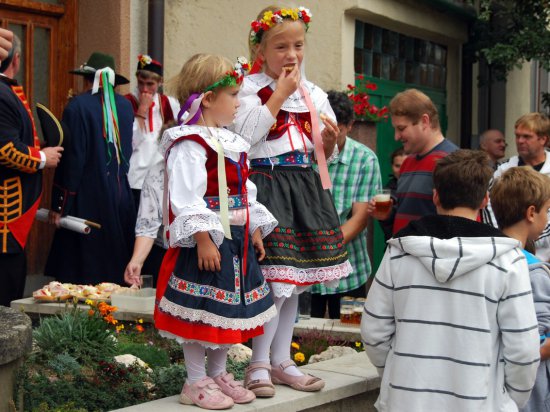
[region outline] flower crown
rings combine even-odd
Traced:
[[[247,59],[241,56],[237,60],[232,71],[228,71],[221,79],[209,86],[204,89],[203,93],[210,91],[219,87],[230,87],[240,85],[243,79],[245,74],[250,70],[250,66]]]
[[[309,10],[303,7],[287,9],[281,9],[274,12],[270,11],[266,11],[261,19],[253,21],[251,25],[250,39],[252,44],[260,44],[263,34],[275,25],[281,23],[286,19],[292,19],[293,21],[302,20],[306,27],[306,33],[312,16]]]

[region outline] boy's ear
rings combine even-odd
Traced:
[[[486,208],[489,202],[489,192],[487,191],[484,197],[480,206],[480,209],[482,209]]]
[[[535,218],[536,213],[536,209],[534,205],[530,205],[526,210],[525,214],[525,218],[528,222],[533,223]]]
[[[433,202],[436,207],[437,208],[441,207],[441,203],[440,200],[439,195],[436,189],[434,187],[433,192]]]

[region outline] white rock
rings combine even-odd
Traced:
[[[345,346],[329,346],[326,350],[319,354],[313,355],[310,358],[308,363],[310,364],[319,362],[340,357],[347,355],[356,353],[355,349]]]
[[[249,361],[252,355],[252,350],[246,346],[241,344],[236,344],[232,346],[228,352],[228,358],[231,359],[236,362],[240,362]]]
[[[153,372],[151,368],[147,367],[149,366],[139,358],[131,354],[122,354],[124,355],[119,355],[114,357],[115,361],[128,367],[137,363],[140,367],[144,368],[149,373]]]

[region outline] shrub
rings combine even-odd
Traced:
[[[180,364],[175,364],[167,367],[159,368],[153,371],[152,380],[154,384],[154,397],[157,399],[179,394],[185,381],[187,375],[185,366]]]
[[[76,308],[74,308],[58,316],[50,317],[41,320],[40,325],[33,333],[33,337],[37,345],[42,351],[49,352],[53,354],[66,353],[78,360],[89,359],[101,359],[113,355],[115,352],[116,340],[111,332],[107,329],[107,325],[102,318],[94,316],[90,316],[86,313]]]
[[[311,329],[306,331],[293,342],[292,341],[291,350],[293,359],[298,366],[307,364],[311,356],[315,354],[319,354],[325,350],[330,346],[339,346],[348,345],[346,341],[333,335],[330,331],[322,329]]]

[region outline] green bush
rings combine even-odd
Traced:
[[[116,340],[114,336],[103,319],[95,316],[88,316],[88,314],[76,308],[74,308],[58,316],[50,317],[41,320],[40,325],[33,333],[33,337],[40,350],[54,354],[66,353],[78,360],[90,359],[99,360],[115,354]]]
[[[175,364],[167,367],[155,369],[152,378],[154,385],[154,397],[158,399],[179,394],[185,381],[187,375],[185,366],[180,364]]]
[[[147,344],[127,342],[123,343],[122,342],[117,345],[116,353],[119,355],[126,354],[131,354],[139,358],[146,363],[152,368],[161,367],[166,367],[170,365],[170,359],[167,352],[154,346]]]

